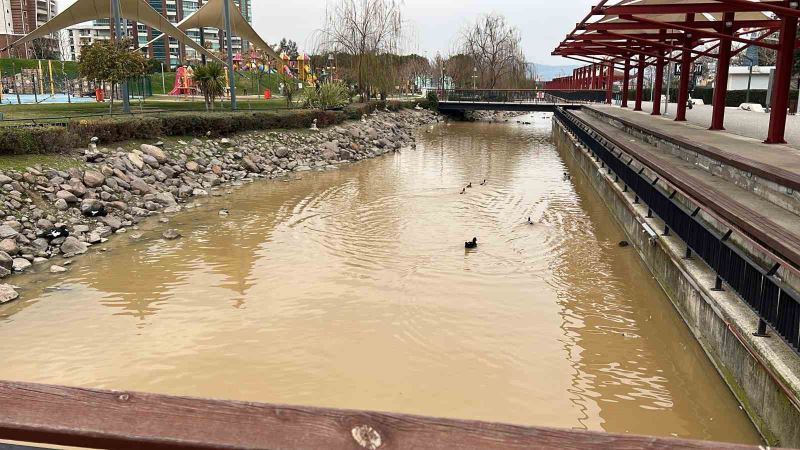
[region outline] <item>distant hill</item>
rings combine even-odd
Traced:
[[[546,81],[551,80],[554,78],[564,76],[571,75],[574,68],[579,67],[576,65],[548,65],[535,63],[535,67],[536,65],[537,75],[542,79]]]

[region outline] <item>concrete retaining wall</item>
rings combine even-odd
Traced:
[[[700,168],[721,178],[731,182],[740,187],[756,194],[774,204],[796,214],[800,214],[800,192],[789,187],[781,185],[774,181],[769,180],[752,173],[722,162],[658,137],[641,128],[633,127],[586,107],[584,111],[596,118],[605,122],[667,153],[671,154],[691,163]]]
[[[663,230],[663,222],[656,218],[647,218],[647,205],[633,203],[634,193],[622,191],[622,185],[615,183],[591,156],[555,118],[553,124],[553,139],[566,164],[575,176],[586,176],[624,230],[631,244],[637,251],[754,423],[769,444],[787,447],[800,447],[800,405],[797,400],[800,396],[800,357],[777,337],[761,338],[751,336],[758,323],[757,317],[738,296],[729,290],[717,292],[710,289],[714,286],[715,273],[699,259],[682,259],[686,245],[676,236],[660,236],[654,241],[645,231],[641,223],[647,223],[653,230]]]

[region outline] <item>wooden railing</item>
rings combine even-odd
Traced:
[[[0,439],[37,443],[113,449],[283,449],[323,450],[398,449],[486,449],[490,450],[539,449],[716,449],[753,450],[759,447],[711,442],[510,425],[466,420],[441,419],[399,414],[202,399],[133,392],[112,391],[49,385],[0,381]]]

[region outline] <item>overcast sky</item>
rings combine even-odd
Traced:
[[[524,50],[529,61],[544,64],[575,64],[569,60],[550,56],[550,52],[588,11],[595,0],[404,0],[403,9],[410,37],[407,52],[415,52],[432,57],[439,51],[445,53],[452,49],[460,29],[477,18],[480,14],[494,12],[504,15],[512,25],[518,27],[522,34]],[[276,42],[285,37],[297,41],[301,50],[308,48],[312,50],[314,32],[321,27],[324,18],[325,0],[293,0],[287,1],[253,0],[254,27],[269,42]],[[59,0],[60,11],[75,0]]]

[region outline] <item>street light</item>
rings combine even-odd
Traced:
[[[327,67],[329,75],[329,81],[333,81],[333,71],[335,66],[334,63],[334,57],[332,53],[330,53],[327,58],[328,65]]]
[[[472,77],[473,81],[473,90],[477,89],[476,88],[476,81],[478,76],[477,73],[477,67],[474,67],[473,69],[473,73]]]

